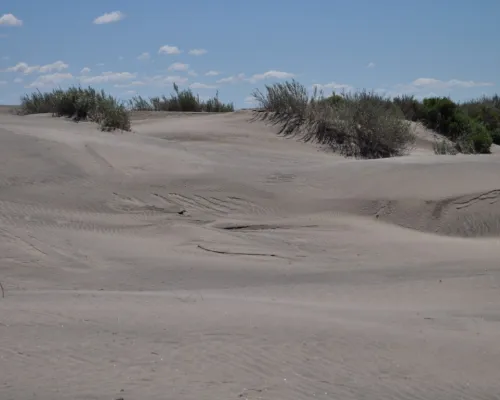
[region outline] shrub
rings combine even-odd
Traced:
[[[265,86],[265,93],[255,89],[253,96],[262,109],[256,111],[255,117],[280,127],[279,133],[286,135],[298,135],[303,141],[313,141],[329,146],[343,155],[364,158],[382,158],[406,154],[415,139],[409,122],[405,121],[401,111],[394,107],[389,100],[372,92],[364,91],[352,94],[343,94],[341,100],[337,98],[326,98],[315,91],[312,97],[308,96],[306,88],[294,80],[288,82]]]
[[[489,154],[490,150],[493,140],[490,134],[486,128],[482,123],[476,122],[471,123],[471,130],[469,136],[471,143],[475,153],[484,154]]]
[[[393,103],[402,111],[404,115],[407,120],[416,121],[423,117],[423,105],[412,95],[401,95],[393,98]]]
[[[492,140],[494,144],[499,145],[500,145],[500,128],[497,128],[496,130],[491,133]]]
[[[440,155],[454,155],[458,154],[458,150],[456,145],[452,142],[446,139],[439,140],[441,141],[436,140],[433,144],[433,149],[435,154]]]
[[[45,93],[38,91],[30,95],[26,95],[21,98],[21,103],[20,114],[51,113],[55,116],[60,117],[69,117],[76,121],[83,120],[88,120],[100,124],[102,130],[112,130],[117,129],[130,130],[130,125],[129,114],[124,105],[119,103],[116,99],[102,91],[99,92],[92,88],[83,89],[79,87],[71,87],[66,90],[58,89]]]
[[[140,96],[134,97],[130,102],[130,108],[135,111],[165,111],[188,112],[230,112],[234,111],[234,107],[233,103],[226,104],[220,101],[218,92],[217,91],[216,96],[205,101],[200,100],[198,95],[196,97],[190,89],[179,90],[179,86],[173,83],[174,91],[168,99],[166,96],[158,97],[152,97],[148,100]]]

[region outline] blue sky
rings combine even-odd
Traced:
[[[44,90],[76,84],[103,88],[123,100],[135,95],[151,96],[171,93],[173,80],[183,87],[190,87],[202,97],[213,95],[218,88],[222,100],[234,102],[237,107],[245,107],[252,90],[274,82],[293,77],[308,87],[318,85],[326,91],[348,89],[372,89],[389,94],[412,93],[418,96],[447,95],[459,100],[497,92],[500,81],[500,54],[498,42],[500,35],[500,1],[430,0],[409,1],[395,0],[251,0],[188,0],[175,2],[164,0],[92,0],[76,2],[57,0],[2,0],[0,7],[0,104],[16,104],[22,94],[38,89]]]

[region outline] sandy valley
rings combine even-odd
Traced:
[[[131,132],[104,133],[91,123],[77,123],[44,115],[22,117],[0,112],[0,279],[6,294],[0,301],[0,399],[13,399],[197,399],[497,399],[500,392],[500,154],[437,156],[432,151],[432,135],[420,128],[418,146],[409,157],[364,161],[343,158],[310,144],[277,136],[273,129],[260,122],[251,122],[248,110],[220,115],[135,114]]]

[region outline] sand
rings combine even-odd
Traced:
[[[44,115],[22,117],[0,113],[0,279],[6,294],[0,301],[0,399],[331,399],[494,399],[500,392],[500,239],[500,156],[434,156],[431,134],[420,127],[418,144],[412,155],[393,159],[365,161],[345,159],[314,146],[278,136],[262,123],[250,123],[247,111],[223,115],[135,114],[132,132],[102,133],[91,123],[77,123]]]

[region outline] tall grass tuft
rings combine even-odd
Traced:
[[[230,112],[234,111],[234,107],[233,103],[224,103],[220,101],[218,91],[213,98],[203,101],[189,89],[180,90],[177,84],[173,83],[174,92],[168,97],[164,96],[158,97],[152,97],[148,99],[138,96],[131,99],[129,103],[130,108],[135,111],[165,111],[188,112]]]
[[[265,91],[255,90],[253,96],[261,109],[255,111],[254,117],[279,127],[279,133],[288,136],[296,136],[305,141],[313,141],[329,147],[345,156],[371,159],[406,155],[416,141],[410,122],[406,121],[400,109],[394,106],[390,100],[373,92],[364,91],[353,93],[345,93],[332,99],[328,98],[316,90],[310,97],[306,88],[296,81],[291,81],[265,86]]]
[[[43,93],[39,91],[29,94],[24,95],[21,99],[21,105],[19,113],[23,115],[41,113],[51,113],[55,116],[60,117],[68,117],[74,119],[75,121],[86,120],[100,124],[102,130],[109,131],[118,129],[130,131],[130,124],[129,113],[124,105],[120,103],[113,97],[107,94],[103,91],[98,91],[90,87],[85,89],[78,87],[70,87],[68,90],[56,89],[51,92]]]

